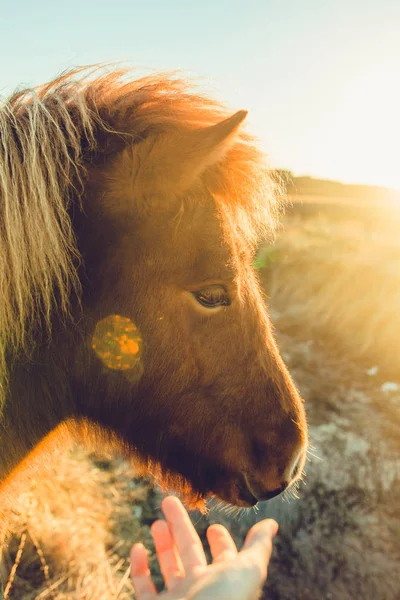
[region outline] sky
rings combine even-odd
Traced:
[[[400,0],[199,0],[195,2],[188,0],[69,0],[63,3],[56,0],[0,0],[0,94],[7,97],[16,87],[43,83],[69,67],[106,61],[120,61],[124,64],[143,69],[169,70],[182,69],[190,76],[201,77],[200,82],[208,92],[225,101],[233,110],[249,109],[248,127],[260,140],[274,167],[290,169],[292,173],[356,183],[364,183],[400,188]]]

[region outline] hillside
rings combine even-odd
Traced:
[[[286,192],[292,197],[318,197],[318,202],[322,198],[348,200],[355,201],[359,203],[374,204],[376,203],[388,205],[395,205],[400,202],[400,191],[384,187],[352,184],[345,184],[340,182],[328,180],[318,179],[308,176],[294,176],[290,171],[284,170],[279,170],[276,172],[284,187]]]

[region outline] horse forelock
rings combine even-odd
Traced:
[[[128,70],[105,71],[100,67],[73,70],[42,86],[17,92],[0,106],[0,410],[4,398],[7,379],[6,356],[20,351],[29,352],[32,328],[39,318],[49,332],[55,303],[62,314],[68,315],[72,294],[79,297],[80,285],[76,268],[79,257],[74,233],[68,210],[72,201],[84,203],[87,168],[96,160],[129,143],[139,142],[150,135],[165,134],[183,127],[194,128],[215,124],[228,114],[221,104],[192,91],[190,82],[178,78],[174,73],[148,76],[133,80]],[[222,161],[204,172],[204,182],[215,198],[220,211],[224,214],[228,235],[237,231],[255,245],[258,238],[272,231],[281,205],[279,186],[271,177],[265,166],[264,158],[247,134],[239,133],[236,141]]]

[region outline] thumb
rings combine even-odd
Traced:
[[[242,551],[244,553],[257,554],[260,559],[265,563],[268,563],[272,552],[272,539],[277,534],[279,526],[275,520],[271,519],[266,519],[256,524],[249,530]]]
[[[249,531],[246,537],[245,546],[252,543],[256,539],[267,538],[271,539],[277,534],[279,527],[278,523],[273,519],[264,519],[253,526]]]

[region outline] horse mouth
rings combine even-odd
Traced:
[[[240,474],[237,481],[237,488],[238,492],[237,501],[237,505],[250,507],[254,506],[258,503],[258,499],[249,486],[247,485],[246,476],[242,474]]]
[[[281,487],[271,490],[259,490],[252,482],[250,477],[248,477],[246,473],[241,473],[233,478],[228,478],[227,484],[218,489],[216,496],[232,505],[243,507],[254,507],[258,502],[269,500],[281,494],[286,489],[287,485],[282,485]]]
[[[186,505],[190,508],[198,508],[202,513],[206,511],[207,498],[220,500],[234,506],[244,508],[254,507],[258,502],[268,500],[280,494],[286,486],[278,489],[266,490],[244,472],[231,470],[222,465],[216,464],[214,460],[204,458],[200,461],[187,452],[183,452],[175,440],[174,452],[170,451],[163,461],[160,456],[154,459],[147,458],[142,462],[137,454],[135,462],[142,475],[152,475],[163,490],[173,491],[178,494]]]
[[[142,475],[152,475],[164,491],[172,491],[180,496],[189,509],[197,509],[203,513],[207,512],[207,500],[212,498],[240,508],[250,508],[255,506],[258,502],[268,500],[280,494],[287,486],[269,491],[262,491],[252,484],[251,479],[244,472],[233,473],[220,468],[216,469],[208,468],[202,471],[202,475],[199,479],[193,478],[188,474],[183,475],[169,469],[157,462],[148,461],[147,465],[142,463],[141,467],[136,463]]]

